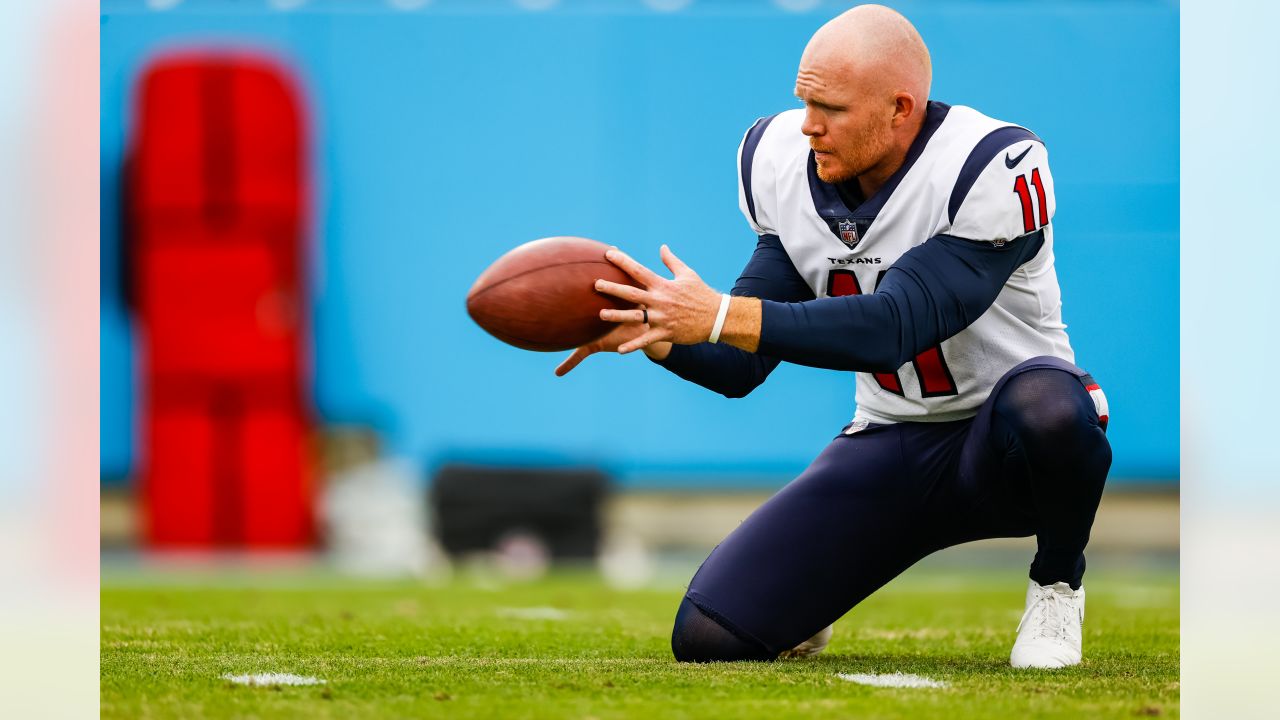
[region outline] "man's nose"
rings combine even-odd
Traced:
[[[807,136],[814,137],[823,134],[824,128],[820,120],[816,117],[814,112],[810,110],[806,110],[804,120],[801,127],[802,133]]]

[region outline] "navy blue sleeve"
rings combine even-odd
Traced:
[[[744,397],[763,382],[779,362],[779,358],[757,353],[750,353],[726,344],[701,343],[694,345],[674,345],[667,358],[656,362],[682,378],[731,398]],[[761,235],[751,258],[731,291],[730,295],[756,297],[784,303],[796,303],[814,299],[814,294],[798,273],[776,235]]]
[[[904,254],[887,272],[874,293],[786,303],[763,300],[759,352],[785,361],[821,368],[867,372],[893,372],[921,352],[960,332],[980,317],[990,307],[1013,272],[1039,252],[1045,239],[1041,230],[999,246],[939,234]]]

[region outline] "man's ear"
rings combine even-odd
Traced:
[[[911,94],[904,92],[899,92],[894,95],[895,106],[892,121],[892,126],[896,128],[905,123],[911,116],[916,106],[915,98]]]

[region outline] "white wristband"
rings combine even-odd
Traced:
[[[730,294],[722,294],[721,302],[718,313],[709,337],[708,342],[714,344],[718,342],[721,333],[726,319],[730,304]]]

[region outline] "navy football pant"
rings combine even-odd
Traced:
[[[836,437],[803,473],[755,511],[710,554],[694,577],[678,611],[672,643],[678,661],[769,659],[812,636],[919,560],[940,549],[981,538],[1037,536],[1038,548],[1029,574],[1039,585],[1065,581],[1078,588],[1085,568],[1084,552],[1112,457],[1103,418],[1086,388],[1094,383],[1084,371],[1061,359],[1042,357],[1026,361],[1005,374],[974,418],[952,422],[875,425]]]

